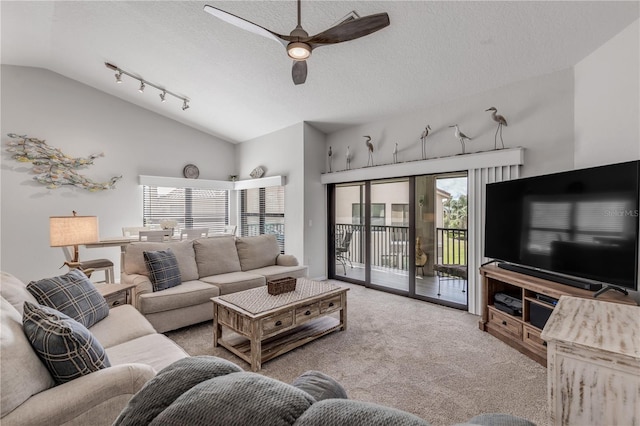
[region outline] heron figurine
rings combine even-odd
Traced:
[[[368,148],[369,153],[367,166],[373,166],[373,155],[374,147],[370,136],[362,136],[367,139],[366,140],[365,142]]]
[[[350,165],[351,157],[350,150],[350,146],[347,146],[346,155],[346,170],[350,170]]]
[[[332,148],[330,145],[328,153],[329,165],[329,171],[331,174],[332,170]]]
[[[393,150],[393,163],[397,163],[398,145],[398,143],[395,143],[395,146]]]
[[[499,132],[500,134],[502,149],[504,149],[504,143],[502,137],[502,127],[507,126],[507,122],[504,116],[497,114],[497,110],[494,106],[489,108],[484,111],[492,111],[491,117],[498,125],[494,139],[494,149],[498,149],[497,146],[497,137]]]
[[[426,140],[430,130],[431,130],[430,125],[427,125],[421,135],[422,153],[422,158],[423,160],[427,158],[426,153]]]
[[[469,140],[473,139],[467,136],[459,130],[459,126],[456,124],[448,127],[455,128],[455,132],[454,133],[455,137],[459,140],[462,146],[462,154],[465,154],[465,139]]]

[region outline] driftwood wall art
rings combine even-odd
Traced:
[[[80,157],[74,158],[66,155],[56,148],[48,145],[42,140],[12,133],[7,135],[14,140],[7,142],[7,151],[12,152],[12,158],[20,162],[33,164],[31,172],[37,174],[32,178],[52,190],[67,185],[75,186],[92,192],[115,188],[115,184],[122,176],[114,176],[107,182],[96,182],[79,174],[76,170],[92,165],[94,160],[99,157],[104,157],[103,153],[91,155],[85,158]]]

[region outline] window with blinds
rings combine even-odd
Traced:
[[[210,233],[223,232],[224,226],[229,224],[229,191],[212,189],[161,187],[143,185],[143,222],[145,226],[159,224],[163,221],[170,220],[177,221],[177,229],[204,227],[209,228]]]
[[[285,221],[284,208],[284,186],[272,186],[274,187],[256,188],[241,190],[239,195],[240,215],[239,236],[253,236],[265,234],[274,234],[280,247],[281,253],[284,253],[285,234],[284,219]]]

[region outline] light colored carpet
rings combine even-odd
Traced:
[[[299,375],[308,370],[319,370],[337,379],[346,389],[351,399],[373,402],[411,412],[434,425],[449,425],[465,421],[478,414],[494,412],[507,413],[523,417],[541,426],[548,424],[548,413],[546,401],[546,369],[492,336],[478,329],[479,317],[465,312],[378,291],[351,284],[333,281],[337,284],[348,287],[348,331],[332,333],[264,364],[261,374],[290,383]],[[165,334],[192,355],[214,355],[233,361],[249,372],[251,366],[221,347],[213,349],[212,340],[213,326],[208,322],[175,331]]]

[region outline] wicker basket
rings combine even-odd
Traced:
[[[268,292],[271,295],[276,295],[288,292],[294,291],[296,287],[296,278],[290,277],[286,277],[284,278],[278,279],[267,282]]]

